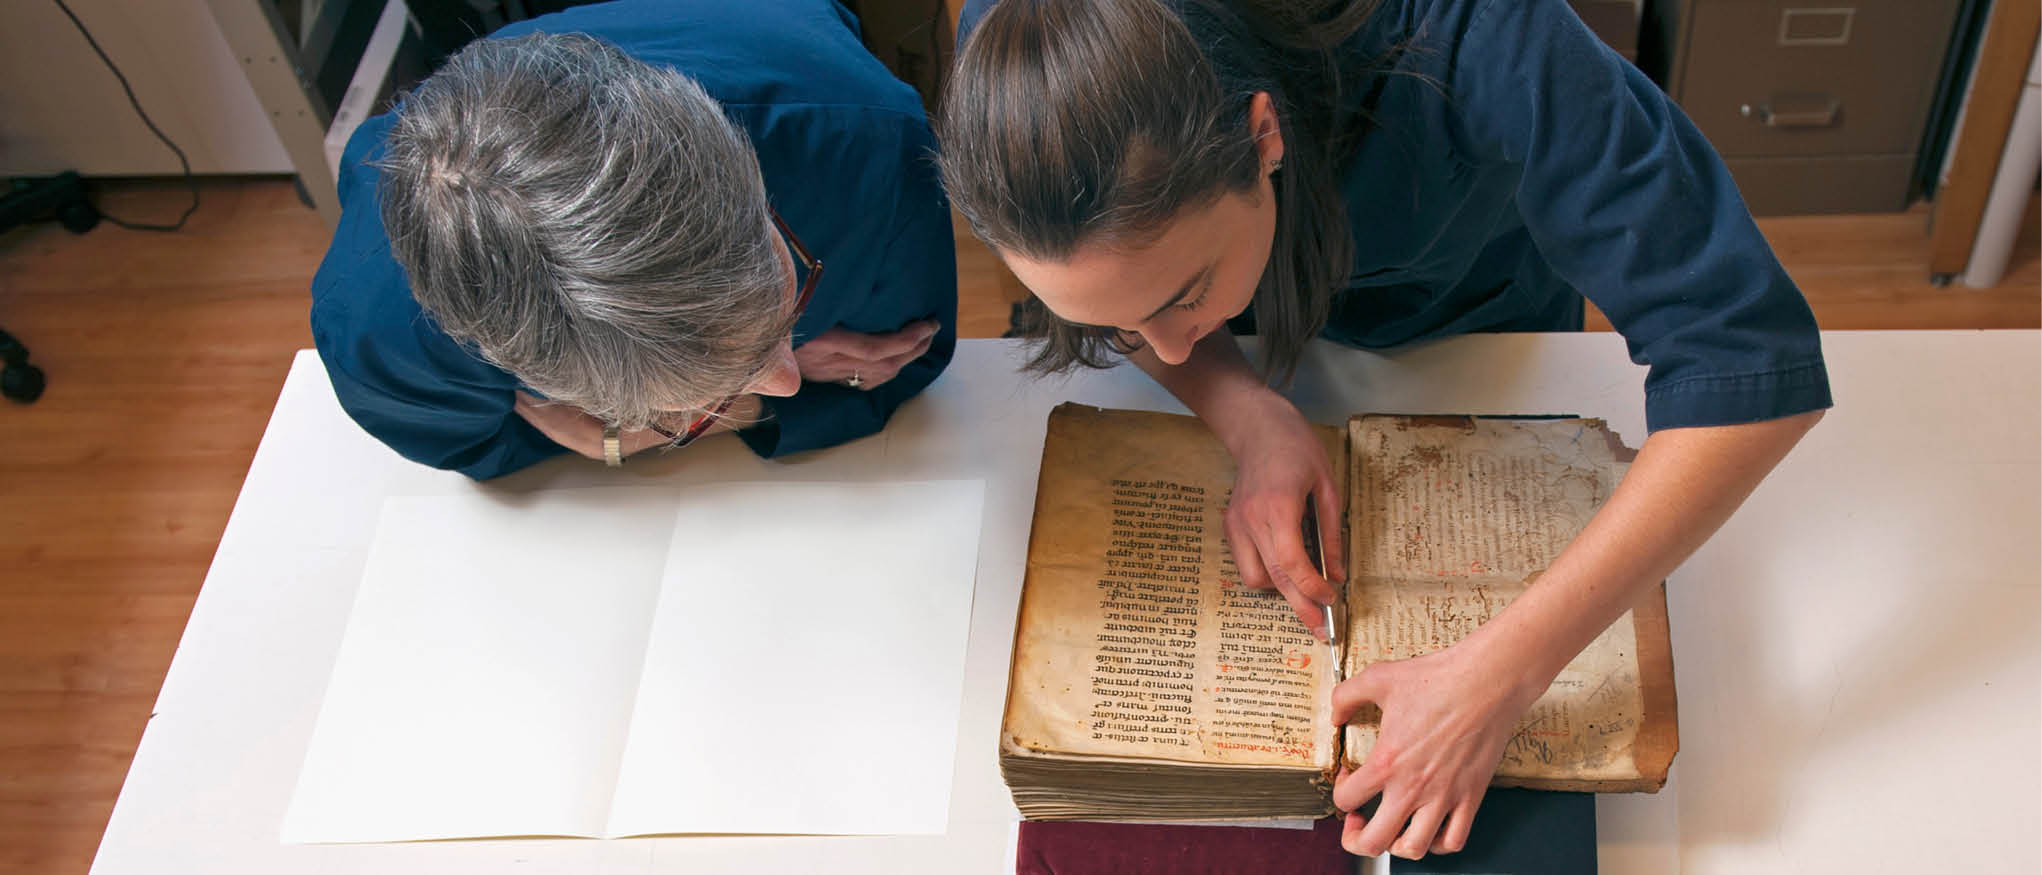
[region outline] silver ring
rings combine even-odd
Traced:
[[[854,371],[853,375],[843,381],[844,385],[850,388],[856,389],[863,386],[864,382],[858,372]]]

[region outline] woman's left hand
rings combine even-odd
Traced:
[[[1335,687],[1331,701],[1335,723],[1345,725],[1365,702],[1380,706],[1382,717],[1377,742],[1359,769],[1338,779],[1333,800],[1346,814],[1341,843],[1349,852],[1369,856],[1389,853],[1415,860],[1427,853],[1450,853],[1463,848],[1477,810],[1518,719],[1546,686],[1516,679],[1507,662],[1499,662],[1473,637],[1443,650],[1416,658],[1375,664]],[[1357,810],[1379,793],[1382,800],[1371,816]]]

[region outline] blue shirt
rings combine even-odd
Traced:
[[[1324,336],[1354,346],[1383,347],[1465,332],[1551,329],[1570,319],[1579,326],[1579,293],[1596,303],[1626,340],[1633,360],[1649,367],[1645,386],[1648,429],[1762,421],[1828,407],[1830,398],[1815,319],[1749,215],[1723,163],[1699,132],[1662,91],[1592,34],[1562,0],[1385,0],[1341,50],[1349,64],[1364,64],[1406,47],[1354,93],[1375,122],[1337,170],[1350,220],[1356,256],[1346,289],[1336,296]],[[971,24],[989,3],[977,0],[964,11]]]
[[[955,351],[956,260],[949,211],[931,158],[935,143],[917,93],[893,77],[859,42],[856,20],[832,0],[628,0],[575,8],[512,25],[493,36],[577,32],[605,39],[642,61],[675,69],[695,79],[747,136],[757,153],[770,203],[826,270],[795,329],[796,345],[834,327],[868,333],[892,332],[921,319],[936,318],[942,326],[926,354],[903,368],[894,379],[867,392],[833,384],[805,383],[794,397],[764,397],[768,421],[738,434],[759,455],[770,457],[840,443],[879,431],[897,406],[933,382]],[[313,282],[312,332],[342,406],[361,426],[409,459],[484,479],[511,472],[564,451],[512,411],[519,380],[449,338],[423,313],[391,251],[378,211],[376,169],[394,114],[366,120],[347,146],[340,173],[341,224]]]

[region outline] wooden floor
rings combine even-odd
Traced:
[[[0,234],[0,326],[27,344],[51,381],[45,398],[31,407],[0,403],[0,873],[85,872],[294,350],[309,346],[306,289],[328,234],[313,213],[299,205],[288,181],[208,182],[203,207],[179,234],[146,234],[105,226],[81,237],[47,226]],[[1766,220],[1762,225],[1827,328],[2042,328],[2042,262],[2033,207],[2011,274],[1998,289],[1932,288],[1926,279],[1926,213]],[[960,230],[961,332],[968,337],[997,336],[1019,289],[987,252]],[[179,189],[145,185],[107,193],[102,206],[132,220],[161,220],[181,207]]]

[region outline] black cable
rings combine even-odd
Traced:
[[[63,0],[52,0],[71,21],[99,57],[118,80],[133,108],[151,132],[177,155],[183,170],[183,177],[190,189],[191,203],[174,224],[166,225],[128,222],[102,212],[102,217],[120,227],[133,230],[170,232],[180,230],[199,206],[200,196],[198,187],[185,153],[158,128],[141,106],[126,78],[96,41],[82,22]]]

